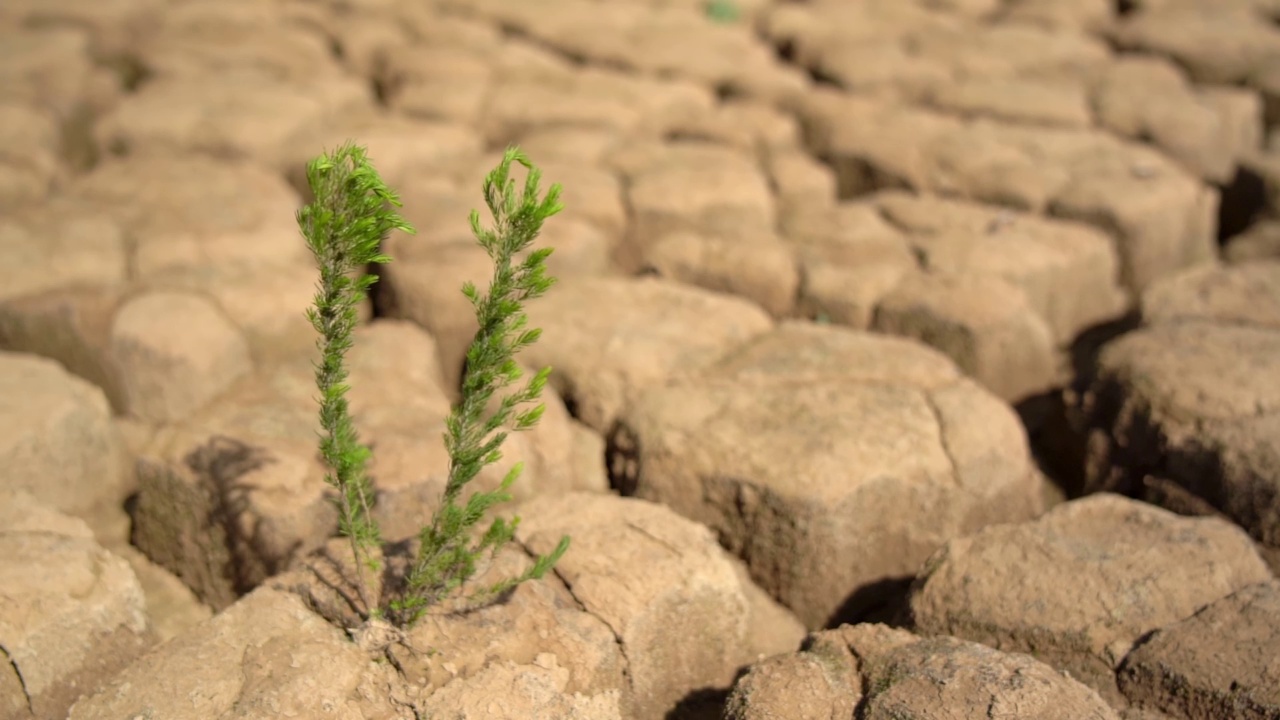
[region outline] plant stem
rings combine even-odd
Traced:
[[[358,320],[357,309],[376,277],[366,271],[371,264],[390,262],[390,258],[380,252],[381,243],[393,229],[412,232],[412,228],[387,205],[400,206],[397,196],[385,185],[369,162],[364,149],[348,143],[309,162],[306,175],[315,201],[298,210],[297,221],[317,264],[321,277],[313,305],[306,314],[320,336],[316,343],[322,357],[315,367],[315,379],[319,394],[321,435],[320,452],[329,470],[325,480],[336,489],[340,531],[349,539],[356,566],[356,584],[365,618],[378,614],[380,599],[369,592],[364,576],[365,568],[376,571],[380,565],[370,552],[380,544],[378,529],[372,518],[373,491],[364,469],[371,452],[358,441],[346,398],[348,374],[345,361]]]

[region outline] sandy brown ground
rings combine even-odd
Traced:
[[[1280,718],[1280,206],[1280,3],[1267,0],[225,0],[4,0],[0,15],[0,718],[732,718]],[[519,360],[555,369],[542,425],[507,442],[504,459],[476,482],[491,489],[518,459],[520,532],[490,572],[516,573],[567,533],[575,544],[553,574],[474,614],[438,612],[405,634],[367,625],[342,600],[348,574],[317,452],[313,332],[305,317],[316,275],[293,214],[308,197],[305,161],[349,138],[365,145],[419,233],[395,236],[350,358],[355,422],[375,452],[373,470],[390,568],[438,503],[449,460],[439,440],[475,326],[461,283],[487,283],[491,266],[466,224],[485,172],[516,143],[564,190],[567,209],[544,230],[558,286],[528,309],[544,337]]]

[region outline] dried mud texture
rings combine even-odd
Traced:
[[[126,475],[122,442],[112,423],[108,403],[101,390],[70,374],[53,360],[18,353],[0,352],[0,467],[4,468],[3,490],[25,490],[49,506],[87,520],[97,531],[105,531],[110,522],[109,508],[120,507],[132,482]]]
[[[1087,488],[1115,490],[1171,506],[1203,506],[1197,513],[1219,513],[1244,527],[1269,555],[1274,568],[1280,566],[1280,412],[1280,282],[1280,262],[1259,262],[1237,266],[1190,271],[1154,285],[1142,298],[1143,328],[1108,345],[1099,356],[1098,368],[1079,404],[1081,424],[1092,432],[1087,471]]]
[[[737,670],[763,656],[795,649],[804,635],[801,624],[763,594],[704,529],[661,507],[647,502],[598,494],[572,494],[521,502],[518,544],[505,548],[463,589],[462,595],[529,568],[533,554],[549,552],[565,533],[573,538],[572,550],[545,579],[523,584],[498,602],[476,606],[452,600],[430,610],[414,628],[372,648],[387,653],[405,684],[404,692],[423,712],[470,717],[484,708],[502,718],[540,717],[577,712],[619,712],[626,718],[662,718],[674,706],[702,694],[727,690]],[[296,568],[270,582],[272,587],[297,591],[318,610],[345,627],[361,625],[343,597],[355,597],[346,545],[335,540],[327,548],[328,557],[305,558]],[[495,682],[513,682],[513,691],[491,695]],[[399,568],[405,558],[389,557],[388,565]]]
[[[1022,428],[1008,408],[964,377],[940,354],[904,340],[798,323],[788,323],[730,351],[703,370],[646,392],[628,407],[611,437],[610,468],[621,491],[663,504],[714,530],[728,549],[744,560],[757,582],[812,629],[876,607],[941,544],[997,520],[1034,517],[1040,503]]]
[[[846,625],[809,636],[801,653],[777,656],[752,667],[735,688],[726,707],[725,720],[818,720],[854,716],[880,720],[908,717],[978,716],[1010,718],[1088,718],[1092,720],[1115,720],[1119,717],[1094,691],[1027,655],[1001,652],[983,645],[947,637],[923,638],[882,625]]]
[[[917,580],[910,601],[914,628],[923,634],[956,636],[1007,651],[1028,653],[1086,683],[1115,705],[1125,705],[1114,676],[1122,661],[1147,634],[1186,619],[1204,607],[1252,584],[1270,580],[1272,575],[1242,530],[1217,518],[1185,518],[1120,496],[1100,494],[1062,504],[1031,523],[996,525],[948,543],[930,559]]]
[[[53,510],[23,491],[5,488],[0,495],[0,603],[0,717],[19,719],[63,717],[73,702],[125,668],[154,642],[142,589],[128,563],[95,543],[91,529],[82,521]]]
[[[534,367],[552,366],[551,385],[572,405],[576,416],[590,428],[607,433],[619,413],[647,389],[661,384],[674,375],[690,372],[715,360],[723,351],[766,331],[774,324],[762,309],[744,300],[653,278],[620,279],[574,279],[559,283],[555,291],[529,305],[529,324],[544,331],[538,343],[522,352],[522,361]]]
[[[1156,631],[1128,656],[1119,674],[1119,686],[1131,702],[1180,718],[1217,717],[1266,718],[1280,714],[1280,580],[1246,587],[1202,609],[1192,617]]]
[[[1109,605],[1085,596],[1023,634],[1004,628],[1025,588],[1004,587],[987,605],[1013,609],[976,630],[1079,673],[1131,720],[1262,708],[1271,670],[1243,652],[1218,663],[1179,655],[1195,619],[1266,578],[1239,532],[1148,531],[1149,541],[1187,553],[1181,575],[1127,540],[1139,510],[1065,529],[1042,552],[1081,569],[1065,577],[1028,552],[1025,522],[1064,497],[1033,463],[1028,437],[1070,492],[1112,490],[1184,513],[1229,519],[1280,570],[1277,335],[1276,218],[1280,218],[1280,6],[1273,0],[870,0],[865,2],[501,0],[221,0],[0,0],[0,334],[1,464],[10,483],[90,522],[104,548],[125,554],[154,603],[150,621],[173,645],[78,711],[81,717],[156,715],[229,718],[291,713],[408,718],[415,711],[462,717],[715,717],[737,670],[770,654],[750,676],[814,689],[759,712],[893,716],[946,713],[928,698],[963,687],[962,712],[1096,715],[1096,704],[1024,661],[935,637],[908,642],[935,659],[915,658],[884,630],[851,629],[864,653],[901,654],[857,673],[858,693],[827,658],[794,652],[803,632],[851,620],[901,620],[909,587],[940,546],[1006,536],[1026,578],[1044,572],[1040,612],[1083,588],[1110,588]],[[351,358],[355,425],[372,448],[377,520],[390,540],[411,537],[437,506],[449,459],[437,439],[457,394],[475,321],[460,284],[487,285],[493,269],[467,223],[483,177],[510,143],[523,147],[568,204],[540,236],[560,285],[529,308],[543,339],[520,358],[524,370],[554,367],[541,425],[512,437],[472,489],[492,489],[517,460],[526,468],[513,493],[537,517],[496,564],[516,571],[565,531],[579,542],[557,574],[480,613],[434,616],[429,633],[387,646],[352,645],[306,612],[355,628],[359,618],[257,589],[332,545],[336,521],[315,444],[314,331],[306,320],[316,276],[293,213],[308,197],[305,161],[349,138],[366,146],[420,233],[391,235]],[[22,676],[0,661],[0,715],[23,712]],[[207,706],[181,705],[204,691],[188,653],[218,658]],[[63,525],[44,508],[19,523],[28,535]],[[1135,703],[1126,708],[1110,674],[1136,642],[1120,681]],[[36,589],[49,579],[33,570],[11,582]],[[1070,418],[1051,418],[1064,386]],[[128,520],[141,556],[122,546]]]
[[[393,677],[388,665],[374,663],[365,653],[293,595],[263,587],[192,630],[144,655],[98,692],[79,699],[67,716],[72,720],[112,717],[162,717],[174,720],[323,714],[340,718],[397,719],[411,717],[392,695]]]

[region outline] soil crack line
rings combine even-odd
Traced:
[[[953,480],[956,484],[963,485],[960,468],[952,451],[947,435],[945,420],[933,397],[932,391],[924,390],[922,394],[934,419],[938,429],[940,444],[946,456],[951,467]]]
[[[4,645],[0,645],[0,652],[8,662],[12,669],[20,684],[28,711],[33,717],[36,715],[31,697],[25,679],[19,666],[16,660]]]

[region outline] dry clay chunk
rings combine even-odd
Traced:
[[[714,291],[741,296],[758,304],[776,318],[789,315],[796,301],[800,280],[800,273],[793,248],[777,238],[764,234],[759,237],[709,237],[689,232],[677,232],[665,236],[645,250],[644,265],[661,276]]]
[[[908,632],[881,625],[846,625],[810,636],[803,652],[778,656],[756,665],[738,681],[726,707],[725,720],[822,720],[855,716],[872,720],[890,720],[906,717],[993,717],[1032,720],[1116,720],[1116,714],[1094,691],[1027,655],[1000,652],[983,645],[947,637],[920,638]]]
[[[59,121],[51,112],[28,105],[7,101],[0,103],[0,206],[8,210],[31,205],[45,200],[67,173],[59,156]]]
[[[297,596],[269,588],[260,588],[218,615],[138,659],[97,693],[75,703],[68,717],[72,720],[149,717],[177,720],[227,720],[262,717],[327,717],[378,720],[398,720],[404,716],[392,700],[393,679],[386,664],[377,664],[340,631],[309,609]]]
[[[794,649],[804,633],[779,607],[762,600],[707,531],[658,505],[608,495],[573,493],[556,497],[547,496],[520,504],[519,545],[508,546],[471,582],[477,588],[528,569],[533,553],[548,553],[565,533],[573,543],[551,576],[519,585],[506,600],[463,612],[429,611],[407,636],[406,643],[390,648],[406,678],[416,679],[422,708],[431,713],[473,711],[499,677],[509,677],[518,697],[506,690],[493,700],[500,717],[542,717],[517,715],[523,703],[564,693],[553,707],[609,707],[616,701],[627,718],[662,718],[679,700],[705,687],[727,687],[735,670],[758,656]],[[317,584],[303,576],[292,575],[313,590]]]
[[[1149,325],[1195,320],[1268,328],[1280,332],[1280,261],[1257,261],[1233,267],[1210,266],[1186,271],[1154,285],[1143,296],[1141,305],[1143,321]]]
[[[904,231],[908,242],[930,271],[1000,278],[1022,290],[1030,307],[1049,326],[1055,347],[1066,346],[1088,327],[1117,318],[1125,309],[1128,300],[1119,284],[1119,263],[1111,239],[1103,232],[1086,224],[1042,217],[983,204],[894,191],[879,193],[871,198],[890,223]]]
[[[1233,264],[1243,264],[1261,260],[1280,261],[1280,221],[1267,219],[1262,219],[1241,234],[1229,239],[1223,250],[1224,261]]]
[[[300,202],[296,193],[281,176],[253,163],[196,156],[173,156],[166,154],[147,154],[106,160],[87,174],[76,178],[67,189],[68,202],[95,209],[119,223],[133,243],[133,271],[138,278],[159,279],[171,282],[185,274],[200,276],[241,273],[254,269],[307,266],[310,261],[306,245],[299,240],[295,214]]]
[[[682,372],[691,372],[717,358],[726,349],[768,330],[773,323],[761,308],[745,300],[658,279],[604,279],[576,278],[560,281],[554,290],[529,305],[529,326],[543,328],[539,342],[522,351],[522,361],[531,367],[552,366],[551,383],[584,423],[601,433],[607,432],[620,411],[644,390]]]
[[[1159,2],[1125,17],[1111,29],[1110,35],[1120,49],[1168,56],[1188,71],[1192,80],[1206,84],[1234,84],[1246,81],[1263,69],[1280,51],[1280,32],[1268,24],[1259,21],[1265,3],[1233,2],[1210,6],[1194,2]]]
[[[1138,293],[1153,281],[1187,267],[1209,262],[1213,257],[1218,193],[1153,149],[1119,139],[1103,131],[1041,128],[988,121],[969,122],[880,100],[828,92],[810,94],[801,110],[818,140],[816,150],[832,158],[843,193],[864,193],[892,186],[1089,222],[1114,236],[1124,287]]]
[[[570,535],[573,545],[555,568],[583,609],[604,621],[613,633],[626,661],[627,690],[623,696],[626,715],[639,720],[660,720],[683,698],[699,688],[728,686],[736,669],[746,661],[752,609],[736,568],[708,530],[656,504],[606,495],[575,494],[539,498],[522,505],[517,538],[533,553],[548,554],[563,535]]]
[[[641,251],[671,233],[685,231],[717,237],[759,236],[768,233],[776,224],[774,200],[764,171],[750,155],[726,148],[696,145],[689,147],[673,145],[656,147],[642,153],[647,156],[629,168],[628,201],[634,218],[630,238]]]
[[[278,6],[243,0],[229,0],[215,7],[198,4],[166,8],[135,52],[140,65],[152,70],[152,77],[183,77],[198,85],[208,73],[226,74],[246,70],[287,81],[304,81],[329,75],[337,70],[333,49],[318,26],[324,22],[318,14],[307,22]]]
[[[143,652],[152,641],[142,588],[127,562],[98,546],[86,524],[46,507],[24,492],[0,491],[0,562],[0,652],[5,660],[0,671],[0,718],[63,718],[68,708],[83,692],[91,691]]]
[[[111,351],[119,371],[124,394],[125,412],[132,417],[157,424],[183,420],[227,390],[236,380],[250,372],[252,367],[248,346],[242,334],[208,298],[193,294],[156,291],[134,298],[118,309],[111,331]]]
[[[925,342],[946,354],[964,371],[1001,399],[1013,403],[1049,391],[1060,383],[1052,333],[1044,320],[1033,311],[1024,292],[1004,280],[973,274],[958,275],[913,273],[907,276],[879,302],[872,326],[874,330]]]
[[[112,426],[109,406],[101,390],[66,372],[57,362],[31,355],[0,352],[0,461],[5,489],[24,489],[49,506],[86,519],[94,519],[105,507],[118,505],[127,491],[123,483],[120,439]]]
[[[637,70],[643,75],[686,77],[708,86],[751,84],[759,93],[780,92],[789,86],[782,65],[764,44],[759,43],[737,23],[723,24],[707,22],[703,12],[684,6],[641,6],[619,5],[597,10],[591,2],[565,2],[536,15],[527,13],[519,2],[502,1],[482,3],[492,16],[527,33],[568,56],[582,58],[588,62]],[[749,18],[762,3],[752,0],[737,7]]]
[[[447,717],[453,720],[525,720],[529,718],[556,718],[560,720],[624,720],[620,706],[620,691],[612,690],[590,695],[581,693],[566,693],[565,688],[569,672],[555,664],[556,656],[539,654],[531,664],[519,665],[512,663],[488,665],[466,681],[452,684],[432,695],[429,706],[432,716]]]
[[[122,392],[108,346],[111,321],[128,279],[127,235],[119,224],[105,214],[62,199],[34,207],[28,211],[8,215],[0,223],[0,348],[36,354],[58,361],[70,371],[102,388],[117,411],[123,406]]]
[[[4,38],[0,42],[0,85],[6,89],[6,100],[31,104],[67,121],[85,120],[117,99],[120,91],[117,75],[95,60],[103,57],[104,25],[117,25],[122,17],[103,18],[104,23],[6,21],[2,16],[14,9],[18,16],[47,14],[52,3],[21,1],[0,6],[0,24]],[[83,12],[83,8],[64,2],[63,12],[53,11],[53,16],[62,15],[68,10]],[[141,10],[145,2],[114,3],[129,7],[129,11]],[[111,4],[105,3],[90,10],[90,15]],[[100,25],[92,30],[89,25]],[[27,4],[27,8],[14,7]]]
[[[1247,587],[1212,604],[1186,620],[1159,630],[1127,657],[1119,675],[1120,686],[1129,701],[1142,706],[1153,707],[1173,717],[1280,717],[1280,580]]]
[[[1280,376],[1280,263],[1263,262],[1231,267],[1190,271],[1156,284],[1143,296],[1142,311],[1148,326],[1109,344],[1100,354],[1097,374],[1081,407],[1095,437],[1088,470],[1091,487],[1139,491],[1146,475],[1166,478],[1242,525],[1272,556],[1280,552],[1280,387],[1274,380]]]
[[[491,561],[481,566],[479,574],[438,607],[432,608],[398,642],[385,647],[408,683],[404,690],[426,717],[456,717],[488,707],[498,715],[464,716],[521,719],[528,717],[560,717],[560,711],[577,706],[616,708],[624,690],[626,660],[613,634],[601,619],[583,610],[553,573],[538,581],[523,582],[500,602],[467,605],[466,596],[499,580],[520,575],[533,563],[517,543],[504,547]],[[333,540],[322,557],[310,556],[303,566],[272,579],[271,587],[292,587],[320,606],[345,611],[340,591],[352,596],[350,548],[346,541]],[[376,624],[355,635],[358,642],[375,648],[388,637]],[[496,684],[510,682],[506,689],[495,693]],[[358,625],[360,621],[352,616],[347,624]]]
[[[587,131],[608,130],[627,133],[641,129],[660,131],[681,117],[716,104],[711,89],[698,84],[642,76],[613,69],[587,67],[579,70],[556,58],[546,72],[531,73],[527,76],[511,73],[494,83],[484,102],[480,127],[487,141],[492,144],[533,131],[568,127]],[[517,60],[545,63],[547,52],[532,53],[525,49]]]
[[[1200,608],[1250,584],[1268,580],[1272,576],[1246,535],[1238,528],[1219,519],[1182,517],[1137,501],[1110,494],[1099,494],[1058,506],[1034,522],[994,526],[949,543],[928,562],[909,601],[917,630],[932,635],[951,635],[1011,651],[1031,653],[1090,685],[1111,701],[1121,702],[1113,673],[1138,640],[1151,631],[1189,617]]]
[[[940,544],[996,521],[1033,517],[1040,507],[1023,429],[1011,409],[968,380],[942,354],[908,340],[798,322],[788,323],[735,349],[698,374],[646,392],[623,413],[612,439],[611,472],[624,491],[665,505],[715,530],[730,550],[746,562],[757,582],[812,629],[827,625],[834,617],[861,612],[886,599],[864,589],[871,585],[909,578]]]
[[[837,205],[815,207],[803,206],[790,210],[783,218],[782,231],[788,241],[796,246],[801,268],[800,311],[811,316],[824,316],[833,322],[859,329],[870,327],[877,304],[910,273],[918,270],[918,262],[904,233],[889,223],[879,208],[868,202],[844,202]]]
[[[1263,136],[1261,98],[1254,92],[1237,88],[1216,88],[1204,91],[1195,90],[1172,61],[1157,57],[1122,57],[1109,65],[1094,88],[1093,107],[1098,114],[1099,124],[1126,138],[1147,140],[1208,181],[1220,184],[1231,183],[1240,157],[1259,148]]]
[[[293,137],[331,118],[359,112],[373,103],[367,85],[336,71],[320,77],[285,81],[240,67],[197,72],[189,76],[160,76],[127,96],[95,125],[95,139],[103,147],[119,154],[184,154],[205,153],[224,158],[266,158],[273,161]]]

